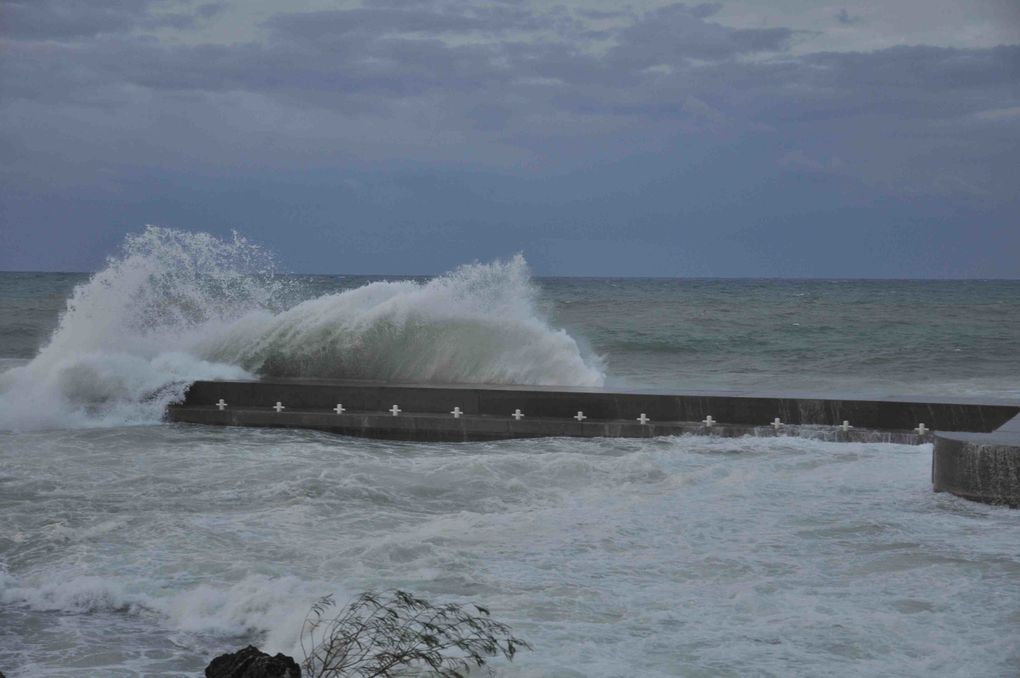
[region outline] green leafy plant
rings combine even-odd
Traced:
[[[465,678],[472,669],[485,666],[490,658],[502,656],[511,661],[520,649],[532,649],[527,642],[513,636],[508,625],[491,620],[489,610],[476,605],[466,606],[454,604],[437,605],[398,590],[381,594],[363,593],[335,615],[330,614],[337,606],[332,596],[323,597],[312,608],[302,629],[301,646],[305,656],[303,668],[311,678],[382,678],[423,671],[444,678]]]

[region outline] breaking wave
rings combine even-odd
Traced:
[[[518,384],[599,385],[603,373],[585,362],[575,340],[562,330],[554,330],[536,312],[535,294],[522,256],[509,261],[465,266],[428,282],[377,282],[352,290],[311,299],[278,314],[252,314],[202,346],[203,354],[267,375],[371,378],[398,381]]]
[[[41,582],[19,583],[0,569],[0,603],[18,606],[36,611],[53,611],[65,614],[82,614],[116,612],[155,617],[169,630],[191,634],[228,638],[256,634],[267,647],[300,657],[299,633],[308,610],[326,588],[326,584],[304,581],[292,576],[275,577],[253,574],[223,588],[202,584],[167,595],[155,595],[146,592],[146,581],[68,573],[62,577]]]
[[[301,293],[298,282],[275,275],[271,255],[238,235],[227,241],[213,236],[150,226],[125,240],[121,253],[109,259],[104,269],[75,289],[54,333],[32,362],[0,374],[0,430],[133,424],[159,421],[167,404],[181,399],[190,382],[200,379],[232,379],[265,376],[374,379],[406,382],[519,384],[597,386],[605,381],[599,358],[583,355],[577,341],[564,331],[552,327],[538,311],[537,294],[523,257],[465,266],[426,282],[379,282],[294,303]]]

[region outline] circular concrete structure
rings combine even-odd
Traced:
[[[955,495],[971,500],[992,504],[1006,505],[1015,508],[1020,507],[1020,431],[1006,430],[1017,422],[1016,418],[997,431],[990,433],[940,433],[935,436],[933,455],[932,478],[934,491],[947,491]]]

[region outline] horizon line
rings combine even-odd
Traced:
[[[967,282],[1020,282],[1020,276],[1014,277],[942,277],[832,276],[764,276],[742,275],[723,276],[645,275],[549,275],[533,273],[532,277],[536,279],[635,280],[745,281],[853,281],[894,282],[898,281]],[[310,277],[333,277],[337,276],[358,277],[370,277],[433,278],[441,276],[448,271],[437,273],[373,273],[279,272],[274,275]],[[99,271],[81,271],[21,269],[0,270],[0,274],[92,275]]]

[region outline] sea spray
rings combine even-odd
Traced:
[[[181,399],[189,384],[198,379],[234,379],[258,376],[357,378],[407,381],[592,386],[604,383],[598,358],[585,357],[573,337],[550,326],[537,309],[537,294],[522,256],[488,264],[471,264],[427,282],[380,282],[295,303],[302,293],[295,281],[274,274],[273,258],[265,250],[235,234],[231,239],[150,226],[140,233],[128,236],[120,252],[108,260],[104,268],[74,290],[51,338],[30,363],[0,374],[0,429],[16,430],[137,424],[158,422],[167,404]]]
[[[268,309],[283,287],[272,274],[272,259],[265,251],[237,235],[228,241],[202,233],[190,233],[150,226],[140,233],[127,236],[119,254],[109,258],[104,268],[74,290],[49,341],[30,363],[0,375],[0,429],[28,429],[149,423],[159,420],[166,405],[182,396],[189,383],[200,378],[242,378],[249,375],[237,366],[209,362],[190,349],[201,337],[253,311]]]
[[[598,386],[605,379],[596,359],[585,360],[576,341],[564,331],[554,329],[537,313],[537,293],[521,255],[504,262],[467,265],[425,283],[406,281],[373,283],[359,288],[311,299],[275,316],[255,315],[236,324],[222,336],[203,346],[203,353],[213,359],[239,365],[263,375],[379,379],[395,381]]]

